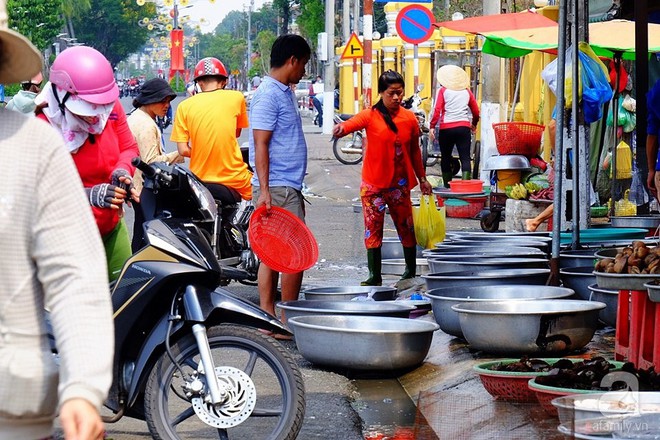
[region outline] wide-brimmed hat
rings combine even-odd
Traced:
[[[133,106],[137,108],[138,107],[145,105],[162,102],[169,98],[171,100],[175,98],[176,94],[166,80],[159,78],[155,78],[147,81],[143,84],[138,95],[136,97],[133,102]]]
[[[436,79],[440,85],[450,90],[463,90],[470,87],[470,79],[466,71],[455,65],[448,64],[439,68],[436,73]]]
[[[6,6],[6,0],[0,0],[0,52],[1,56],[0,67],[0,83],[5,84],[17,83],[28,80],[37,74],[43,67],[41,54],[37,48],[26,38],[22,35],[8,28],[8,18]]]

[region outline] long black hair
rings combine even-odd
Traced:
[[[392,70],[387,70],[380,75],[378,81],[378,94],[382,93],[394,84],[401,84],[405,89],[405,82],[401,74]],[[388,110],[381,99],[371,108],[379,111],[382,115],[387,125],[394,133],[398,133],[398,129],[394,123],[392,118]]]

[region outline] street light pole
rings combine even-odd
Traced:
[[[324,92],[323,113],[328,116],[323,118],[323,125],[322,130],[323,134],[331,134],[335,118],[331,117],[334,113],[334,98],[335,76],[334,66],[335,60],[335,48],[334,44],[335,40],[335,0],[326,1],[325,16],[325,28],[327,35],[327,61],[325,62],[324,77]]]
[[[247,66],[246,73],[246,91],[250,91],[250,79],[251,59],[252,50],[251,27],[251,15],[254,5],[254,0],[250,0],[250,5],[248,9],[248,19],[247,42],[247,59],[246,68]]]

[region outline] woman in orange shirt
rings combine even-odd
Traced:
[[[368,142],[365,148],[360,191],[365,227],[365,245],[367,249],[369,276],[361,285],[381,285],[381,251],[385,209],[388,208],[403,247],[406,266],[402,279],[412,278],[416,276],[416,241],[412,216],[412,205],[409,192],[419,183],[422,194],[431,194],[432,188],[426,179],[419,146],[419,128],[417,119],[412,112],[401,107],[405,85],[403,78],[399,73],[389,70],[380,75],[378,82],[378,92],[381,98],[373,107],[362,111],[345,122],[334,126],[333,135],[340,137],[365,128]]]

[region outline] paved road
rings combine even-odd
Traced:
[[[362,241],[363,229],[361,213],[354,212],[352,204],[358,201],[358,191],[360,179],[360,166],[348,166],[340,164],[333,156],[329,136],[320,134],[319,129],[311,125],[311,118],[305,115],[304,120],[309,153],[308,172],[305,180],[309,201],[307,222],[319,242],[320,255],[318,263],[305,274],[303,288],[312,286],[357,285],[361,279],[366,278],[365,253]],[[359,413],[350,403],[360,398],[354,382],[345,376],[314,367],[300,356],[293,342],[284,342],[286,348],[292,352],[302,369],[306,387],[307,409],[300,439],[351,440],[364,438]],[[125,418],[112,425],[108,425],[108,436],[114,440],[142,439],[150,438],[146,425],[143,421]],[[258,301],[257,288],[231,284],[230,289],[253,301]],[[470,220],[460,222],[450,219],[448,227],[455,229],[478,229],[478,222]],[[386,224],[386,236],[396,236],[393,226],[389,220]],[[125,97],[122,101],[126,109],[130,111],[130,100]],[[175,147],[169,140],[165,150],[172,151]],[[388,400],[388,389],[383,392],[383,399]],[[127,212],[127,219],[132,222],[132,214]],[[175,107],[182,100],[178,97],[174,102]],[[239,141],[248,141],[245,133]],[[395,385],[391,393],[400,393]],[[166,130],[168,140],[171,127]],[[397,281],[394,277],[387,281]]]

